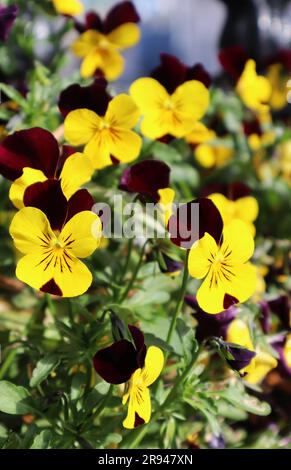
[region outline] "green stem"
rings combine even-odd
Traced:
[[[188,269],[188,263],[189,251],[187,251],[187,253],[184,267],[183,278],[181,287],[178,299],[174,313],[172,319],[168,333],[166,341],[169,345],[170,344],[172,336],[176,326],[177,319],[179,315],[183,305],[185,293],[186,293],[187,283],[189,274]]]
[[[133,238],[132,238],[128,240],[127,255],[124,267],[123,267],[120,278],[120,284],[121,284],[125,276],[128,269],[131,257],[132,250],[133,244]]]
[[[9,368],[14,361],[15,356],[17,355],[18,351],[17,349],[11,349],[8,353],[0,370],[0,380],[4,377]]]
[[[141,251],[139,260],[134,272],[126,288],[121,297],[120,302],[121,303],[125,300],[128,294],[135,282],[142,264],[143,260],[143,258],[147,244],[148,244],[149,240],[146,240],[146,241],[143,246]]]

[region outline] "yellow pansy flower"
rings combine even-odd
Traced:
[[[123,426],[128,429],[134,429],[136,422],[136,415],[146,424],[150,421],[151,413],[151,406],[150,393],[148,387],[156,381],[162,371],[164,363],[164,356],[162,351],[158,347],[150,346],[146,354],[144,367],[136,370],[131,377],[128,386],[128,391],[124,394],[122,403],[124,404],[128,403],[128,411],[127,416],[123,422]]]
[[[239,372],[245,373],[244,380],[251,384],[255,384],[261,382],[271,369],[277,367],[277,360],[272,356],[268,353],[263,351],[258,348],[255,350],[251,337],[249,329],[247,325],[244,321],[239,319],[236,319],[231,322],[227,331],[227,341],[236,344],[240,345],[250,350],[256,352],[256,356],[252,359],[249,365]]]
[[[139,154],[142,143],[141,137],[136,133],[131,130],[137,123],[139,116],[139,112],[137,107],[131,97],[125,94],[120,94],[110,101],[106,112],[104,116],[100,116],[93,111],[85,108],[73,110],[66,116],[64,133],[67,141],[74,145],[79,146],[85,144],[84,153],[90,158],[94,168],[99,169],[113,164],[111,157],[112,156],[122,163],[128,163],[135,159]]]
[[[236,86],[236,90],[243,102],[246,106],[254,111],[259,112],[263,112],[269,109],[269,105],[268,104],[271,97],[272,90],[271,85],[268,79],[263,76],[257,75],[256,70],[256,64],[254,60],[250,59],[246,63],[243,72],[240,77],[238,81]]]
[[[222,194],[218,193],[215,193],[208,196],[211,199],[218,209],[222,217],[224,224],[226,225],[234,219],[239,219],[246,223],[251,232],[254,237],[255,233],[255,227],[253,223],[256,219],[259,212],[259,208],[257,200],[251,196],[247,196],[239,198],[235,200],[231,200],[227,198]]]
[[[227,145],[226,146],[222,139],[221,142],[210,144],[204,143],[197,146],[194,152],[195,158],[201,166],[207,168],[218,167],[222,166],[230,160],[233,156],[233,149]]]
[[[52,0],[54,7],[57,12],[58,13],[71,16],[82,14],[84,10],[84,7],[81,1],[77,0]]]
[[[198,290],[197,295],[197,300],[199,305],[205,312],[213,314],[219,313],[231,306],[232,304],[246,301],[254,293],[257,282],[256,273],[253,266],[248,261],[254,252],[254,241],[250,232],[245,223],[239,220],[233,220],[224,228],[221,244],[218,244],[210,234],[206,232],[202,238],[195,242],[190,251],[188,263],[189,272],[192,277],[199,279],[205,278]]]
[[[98,246],[101,234],[102,225],[98,216],[90,211],[80,212],[71,218],[64,226],[61,231],[53,231],[46,215],[39,209],[32,207],[25,207],[14,216],[10,228],[10,233],[17,249],[24,255],[18,262],[15,275],[22,281],[34,288],[46,292],[51,292],[64,297],[74,297],[83,294],[90,286],[92,282],[92,274],[79,258],[85,258],[91,255]]]
[[[201,82],[194,80],[187,81],[181,85],[177,87],[173,94],[169,94],[165,87],[156,80],[152,78],[141,78],[134,81],[130,88],[130,93],[138,106],[141,113],[144,117],[141,124],[141,130],[144,135],[151,139],[157,139],[168,134],[178,138],[184,137],[191,132],[194,127],[196,122],[203,117],[207,110],[209,103],[209,91]]]
[[[268,67],[267,75],[266,76],[270,83],[272,88],[272,91],[270,101],[271,108],[275,110],[279,110],[283,108],[287,105],[287,100],[286,87],[288,76],[282,77],[283,66],[280,64],[273,64]]]
[[[124,67],[124,60],[120,52],[137,44],[140,39],[140,28],[134,23],[126,23],[121,25],[109,33],[104,34],[96,30],[88,30],[81,34],[71,47],[76,56],[83,58],[81,69],[81,75],[85,78],[92,77],[97,69],[101,70],[107,80],[115,80],[123,73]]]

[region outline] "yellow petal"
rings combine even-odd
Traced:
[[[192,125],[188,133],[193,129],[195,121],[199,120],[203,117],[207,110],[209,105],[209,92],[207,88],[200,82],[195,80],[191,80],[184,83],[177,88],[171,97],[171,101],[173,102],[175,109],[177,109],[180,116],[184,119],[188,118],[193,120]]]
[[[101,53],[98,49],[94,49],[88,53],[84,58],[81,65],[80,72],[82,77],[85,78],[89,78],[93,76],[96,70],[100,68],[100,69],[104,71],[104,65],[103,58]]]
[[[212,130],[207,128],[204,124],[200,122],[196,122],[190,134],[189,133],[186,137],[187,142],[191,143],[192,144],[198,144],[203,143],[216,138],[216,133]]]
[[[122,163],[127,163],[132,161],[137,158],[140,152],[142,144],[142,140],[140,136],[133,131],[120,128],[115,128],[112,138],[108,142],[110,153]]]
[[[211,282],[212,278],[210,272],[202,283],[197,292],[197,301],[201,309],[210,314],[216,314],[221,312],[225,310],[224,305],[225,288],[223,283],[219,283],[215,285]]]
[[[94,136],[99,129],[101,122],[101,118],[94,112],[90,110],[84,108],[82,109],[74,110],[70,112],[67,116],[65,120],[64,127],[64,134],[66,139],[70,144],[78,146],[86,143],[90,141]]]
[[[147,351],[144,368],[142,370],[141,375],[144,385],[147,387],[154,383],[161,373],[164,365],[164,355],[161,349],[155,346],[150,346]]]
[[[188,263],[188,267],[190,275],[195,278],[200,279],[205,277],[209,271],[210,265],[209,259],[211,259],[211,254],[214,258],[218,251],[218,247],[214,238],[207,233],[199,240],[195,242],[191,248],[189,255]]]
[[[23,174],[12,183],[9,194],[9,198],[17,209],[20,209],[24,207],[23,200],[24,194],[27,187],[35,183],[40,182],[46,181],[46,177],[42,171],[30,168],[23,168]]]
[[[28,254],[43,251],[43,240],[54,239],[55,236],[51,229],[48,219],[43,212],[36,208],[26,207],[20,210],[14,217],[10,226],[10,234],[12,237],[15,245],[18,250],[25,254]]]
[[[16,275],[18,279],[27,284],[35,289],[39,290],[53,278],[54,274],[54,263],[47,263],[47,253],[43,250],[36,253],[31,253],[26,255],[19,260],[17,264],[16,271]]]
[[[291,368],[291,334],[288,334],[286,338],[285,344],[283,349],[283,353],[287,364],[287,366]]]
[[[125,49],[131,47],[135,45],[139,42],[141,33],[140,32],[140,28],[134,23],[125,23],[112,31],[107,35],[107,39],[113,44],[117,47],[121,49]]]
[[[169,121],[163,112],[156,112],[149,116],[145,116],[141,123],[141,131],[144,136],[152,140],[160,138],[169,133],[170,130]]]
[[[199,145],[198,145],[194,152],[195,158],[201,166],[205,167],[206,168],[210,168],[215,165],[216,161],[214,150],[211,146],[205,144],[201,144]]]
[[[139,119],[140,113],[138,108],[135,103],[131,97],[125,94],[120,94],[113,98],[110,102],[105,116],[106,122],[114,128],[117,127],[128,129],[133,128],[137,123]]]
[[[103,65],[101,66],[100,67],[104,73],[107,80],[115,80],[121,76],[124,70],[124,60],[121,54],[117,51],[112,48],[108,48],[107,50],[103,51],[102,55]]]
[[[173,189],[169,188],[158,189],[158,193],[160,197],[159,202],[159,206],[160,206],[163,213],[164,220],[164,224],[167,225],[170,218],[173,212],[173,204],[175,196],[175,192]]]
[[[109,140],[104,132],[97,132],[93,138],[89,141],[84,150],[85,155],[87,155],[90,159],[94,168],[97,169],[101,169],[105,167],[113,164],[110,155]]]
[[[55,8],[57,12],[61,14],[73,16],[78,15],[83,13],[84,9],[84,7],[80,0],[53,0],[53,3]]]
[[[79,296],[83,294],[87,291],[90,286],[92,282],[92,275],[88,268],[87,268],[85,264],[76,258],[71,257],[71,259],[67,260],[69,267],[62,270],[56,267],[54,274],[54,279],[56,283],[62,292],[62,297],[74,297]]]
[[[236,298],[240,303],[244,302],[250,298],[254,293],[256,289],[257,285],[257,271],[255,266],[250,263],[243,264],[237,264],[239,265],[228,267],[232,274],[230,277],[230,281],[225,281],[224,287],[225,289],[225,293],[230,295]]]
[[[165,88],[156,80],[152,78],[140,78],[133,82],[130,88],[130,93],[137,105],[140,109],[141,113],[145,115],[151,115],[156,112],[160,112],[162,108],[164,102],[169,99],[169,95]]]
[[[255,111],[262,112],[267,111],[269,107],[266,103],[270,100],[271,96],[272,89],[269,80],[265,77],[257,75],[256,70],[256,64],[254,60],[249,59],[246,64],[243,72],[238,82],[236,87],[237,91],[245,105],[251,109]]]
[[[244,377],[245,381],[251,384],[255,384],[261,382],[270,371],[276,367],[278,363],[276,359],[269,354],[265,352],[258,350],[256,355],[254,359],[252,360],[253,366],[249,373]]]
[[[149,422],[151,415],[151,407],[150,394],[148,388],[141,388],[139,390],[139,394],[138,401],[136,398],[130,397],[128,407],[128,412],[127,416],[123,422],[124,428],[129,429],[133,429],[135,423],[136,413],[143,419],[145,423]]]
[[[84,57],[86,56],[96,49],[99,43],[104,37],[102,34],[95,30],[87,30],[79,36],[73,44],[72,47],[72,52],[79,57]]]
[[[74,216],[74,217],[67,222],[60,235],[59,239],[64,245],[69,254],[81,258],[89,257],[99,245],[102,232],[102,224],[100,218],[92,212],[88,211],[82,211]]]
[[[249,349],[250,351],[254,351],[254,347],[253,344],[248,326],[245,322],[240,319],[234,319],[230,324],[227,330],[227,334],[226,341],[232,343],[240,345],[245,348]]]
[[[92,163],[89,157],[81,153],[75,153],[67,158],[64,165],[60,176],[61,180],[61,186],[64,194],[68,200],[81,186],[90,180],[94,172],[94,168]]]
[[[228,253],[230,250],[229,259],[231,263],[243,263],[248,260],[253,255],[254,249],[254,240],[246,224],[242,221],[238,219],[234,219],[225,227],[223,231],[223,235],[222,252]]]
[[[245,221],[246,222],[253,222],[258,216],[259,210],[259,206],[257,201],[254,197],[250,196],[246,196],[238,199],[235,202],[236,214],[237,218],[238,218]]]

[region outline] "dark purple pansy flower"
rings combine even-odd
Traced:
[[[60,180],[49,179],[44,182],[36,183],[28,187],[25,191],[23,200],[24,206],[37,208],[44,212],[48,219],[53,230],[61,231],[66,222],[68,222],[73,216],[82,211],[91,210],[94,204],[94,200],[87,190],[83,189],[79,190],[67,201],[62,191]]]
[[[85,108],[93,111],[100,116],[104,116],[107,110],[108,105],[112,97],[108,93],[106,89],[107,87],[107,83],[105,79],[98,78],[90,86],[82,87],[78,84],[73,84],[61,92],[58,105],[63,117],[66,117],[69,112],[78,109]]]
[[[159,197],[158,190],[169,187],[170,181],[170,169],[168,165],[161,161],[155,160],[145,160],[126,168],[121,177],[119,187],[122,190],[132,193],[136,193],[150,198],[155,201],[159,201]]]
[[[288,340],[288,336],[286,335],[280,335],[271,343],[272,347],[277,351],[279,355],[279,359],[277,368],[283,376],[287,377],[291,377],[291,368],[289,364],[288,363],[285,350],[286,342]]]
[[[250,364],[251,360],[256,356],[256,353],[240,346],[236,344],[224,342],[221,349],[226,361],[232,369],[239,372]]]
[[[9,35],[10,31],[17,16],[19,12],[19,7],[16,5],[5,6],[0,4],[0,41],[6,41]]]
[[[171,275],[178,273],[181,271],[183,267],[183,263],[172,258],[165,254],[166,253],[161,252],[160,255],[162,259],[162,263],[159,263],[161,272]]]
[[[107,34],[114,30],[123,24],[128,23],[137,23],[141,20],[132,2],[128,1],[124,1],[116,5],[108,12],[107,16],[103,20],[96,12],[92,11],[88,12],[85,17],[85,22],[83,23],[76,21],[75,24],[76,29],[81,33],[93,29],[98,31],[104,34]]]
[[[109,347],[99,350],[95,355],[93,359],[93,364],[96,371],[105,381],[111,384],[119,384],[128,382],[135,370],[143,367],[146,354],[146,348],[143,334],[139,329],[132,325],[127,325],[133,340],[133,342],[126,339],[122,339],[114,343]]]
[[[234,201],[240,198],[248,196],[252,193],[252,190],[245,184],[241,182],[234,182],[229,184],[221,183],[213,183],[206,186],[201,190],[201,197],[206,197],[214,193],[221,193],[229,199]]]
[[[245,65],[249,57],[248,56],[242,47],[238,45],[234,45],[223,49],[219,52],[219,59],[222,66],[227,73],[232,78],[236,81],[238,80],[242,73]]]
[[[197,199],[182,205],[178,206],[175,210],[174,214],[169,218],[168,229],[171,241],[178,246],[188,249],[199,239],[203,237],[206,232],[212,236],[218,244],[221,242],[223,226],[223,222],[219,211],[211,200],[206,198],[199,198]]]
[[[196,331],[196,337],[198,341],[202,341],[208,338],[213,336],[217,337],[221,337],[225,340],[227,336],[227,331],[229,326],[236,316],[237,315],[237,311],[235,307],[231,307],[224,311],[215,315],[205,313],[199,306],[196,297],[189,295],[185,295],[185,301],[193,310],[194,316],[197,322]]]
[[[268,303],[270,310],[278,316],[282,323],[283,327],[290,331],[291,327],[291,310],[290,299],[288,295],[282,295],[272,300],[268,300]]]
[[[161,64],[152,71],[151,76],[162,84],[167,90],[171,95],[177,87],[187,81],[192,80],[197,80],[201,82],[208,88],[211,84],[211,78],[207,71],[204,68],[202,64],[196,64],[192,67],[189,67],[184,64],[176,57],[168,54],[162,53],[160,57]]]

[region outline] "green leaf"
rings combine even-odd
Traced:
[[[250,395],[246,393],[240,393],[240,390],[238,388],[230,387],[219,394],[225,399],[225,400],[241,409],[254,414],[261,416],[266,416],[270,414],[271,408],[269,404],[265,402],[262,402],[255,397]]]
[[[53,370],[59,365],[60,361],[59,357],[55,354],[52,353],[39,360],[32,374],[32,376],[30,382],[30,387],[35,387],[37,386],[44,381]]]
[[[52,432],[49,430],[43,430],[41,433],[36,436],[30,448],[33,449],[46,449],[50,448],[50,444],[52,437]]]
[[[4,92],[10,99],[14,101],[22,107],[25,108],[27,105],[26,101],[23,97],[17,90],[10,86],[3,83],[0,83],[0,90]]]
[[[28,390],[21,386],[16,385],[4,380],[0,382],[0,411],[8,414],[17,415],[25,414],[30,413],[32,409],[27,401],[30,397]]]

